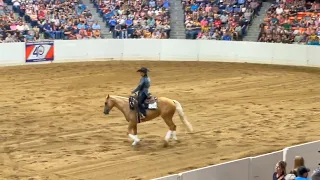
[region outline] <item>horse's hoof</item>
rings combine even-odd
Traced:
[[[132,144],[132,146],[136,146],[140,141],[139,139],[138,141],[134,141]]]
[[[168,147],[169,143],[166,141],[164,141],[163,147],[166,148],[164,147]]]

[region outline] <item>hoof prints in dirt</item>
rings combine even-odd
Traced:
[[[165,174],[178,172],[238,158],[246,152],[248,156],[257,153],[270,152],[303,141],[309,141],[318,136],[316,129],[320,128],[318,122],[320,102],[319,72],[306,69],[294,70],[286,67],[280,68],[269,66],[242,64],[196,62],[113,62],[101,62],[58,64],[22,67],[10,67],[0,69],[0,74],[9,74],[5,76],[0,76],[0,80],[4,88],[0,89],[1,98],[0,135],[2,141],[0,147],[7,147],[0,156],[9,155],[11,162],[17,162],[20,168],[24,168],[41,173],[45,172],[62,175],[60,179],[72,178],[101,180],[110,179],[151,179]],[[151,76],[153,82],[152,93],[178,100],[182,105],[185,113],[196,131],[192,133],[186,133],[185,127],[175,114],[174,122],[177,126],[177,135],[181,142],[170,141],[168,147],[163,148],[163,141],[167,128],[163,120],[157,119],[138,125],[138,135],[142,140],[139,146],[132,148],[131,141],[127,135],[127,122],[120,112],[113,109],[108,116],[102,115],[105,98],[108,93],[116,95],[126,96],[139,79],[134,69],[143,65],[153,70]],[[308,136],[299,136],[291,130],[307,121],[304,130],[308,132]],[[8,163],[0,166],[11,169],[17,165]],[[280,142],[270,147],[270,139],[276,139]],[[16,179],[27,177],[38,177],[34,175],[24,176],[17,174]],[[14,83],[9,81],[8,77],[14,77]]]

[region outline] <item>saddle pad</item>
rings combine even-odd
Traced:
[[[148,109],[157,109],[157,102],[155,102],[151,104],[148,104]]]

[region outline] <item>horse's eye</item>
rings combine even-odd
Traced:
[[[107,102],[105,102],[105,105],[107,105]]]

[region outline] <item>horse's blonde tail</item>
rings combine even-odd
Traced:
[[[174,100],[173,101],[176,105],[176,109],[178,112],[180,119],[185,126],[186,126],[188,131],[191,132],[193,132],[193,128],[189,121],[188,121],[186,116],[184,114],[183,109],[181,105],[178,101]]]

